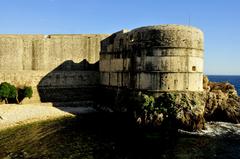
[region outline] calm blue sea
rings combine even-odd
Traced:
[[[218,75],[208,75],[209,80],[215,82],[228,82],[234,85],[238,93],[239,96],[240,94],[240,76],[234,76]]]

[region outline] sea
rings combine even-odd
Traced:
[[[240,94],[240,75],[208,75],[209,80],[213,82],[228,82],[234,85],[238,93],[239,96]]]

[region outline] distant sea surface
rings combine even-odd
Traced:
[[[209,80],[213,82],[228,82],[234,85],[238,93],[239,96],[240,94],[240,75],[238,76],[239,75],[234,76],[226,75],[208,75]]]

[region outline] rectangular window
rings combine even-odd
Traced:
[[[192,66],[192,71],[196,71],[196,66]]]

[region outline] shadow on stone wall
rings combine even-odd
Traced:
[[[52,102],[54,106],[79,106],[84,105],[84,106],[88,105],[93,104],[94,93],[99,82],[99,62],[93,63],[95,64],[91,64],[85,59],[78,63],[74,63],[71,59],[64,62],[41,79],[37,87],[41,102]]]

